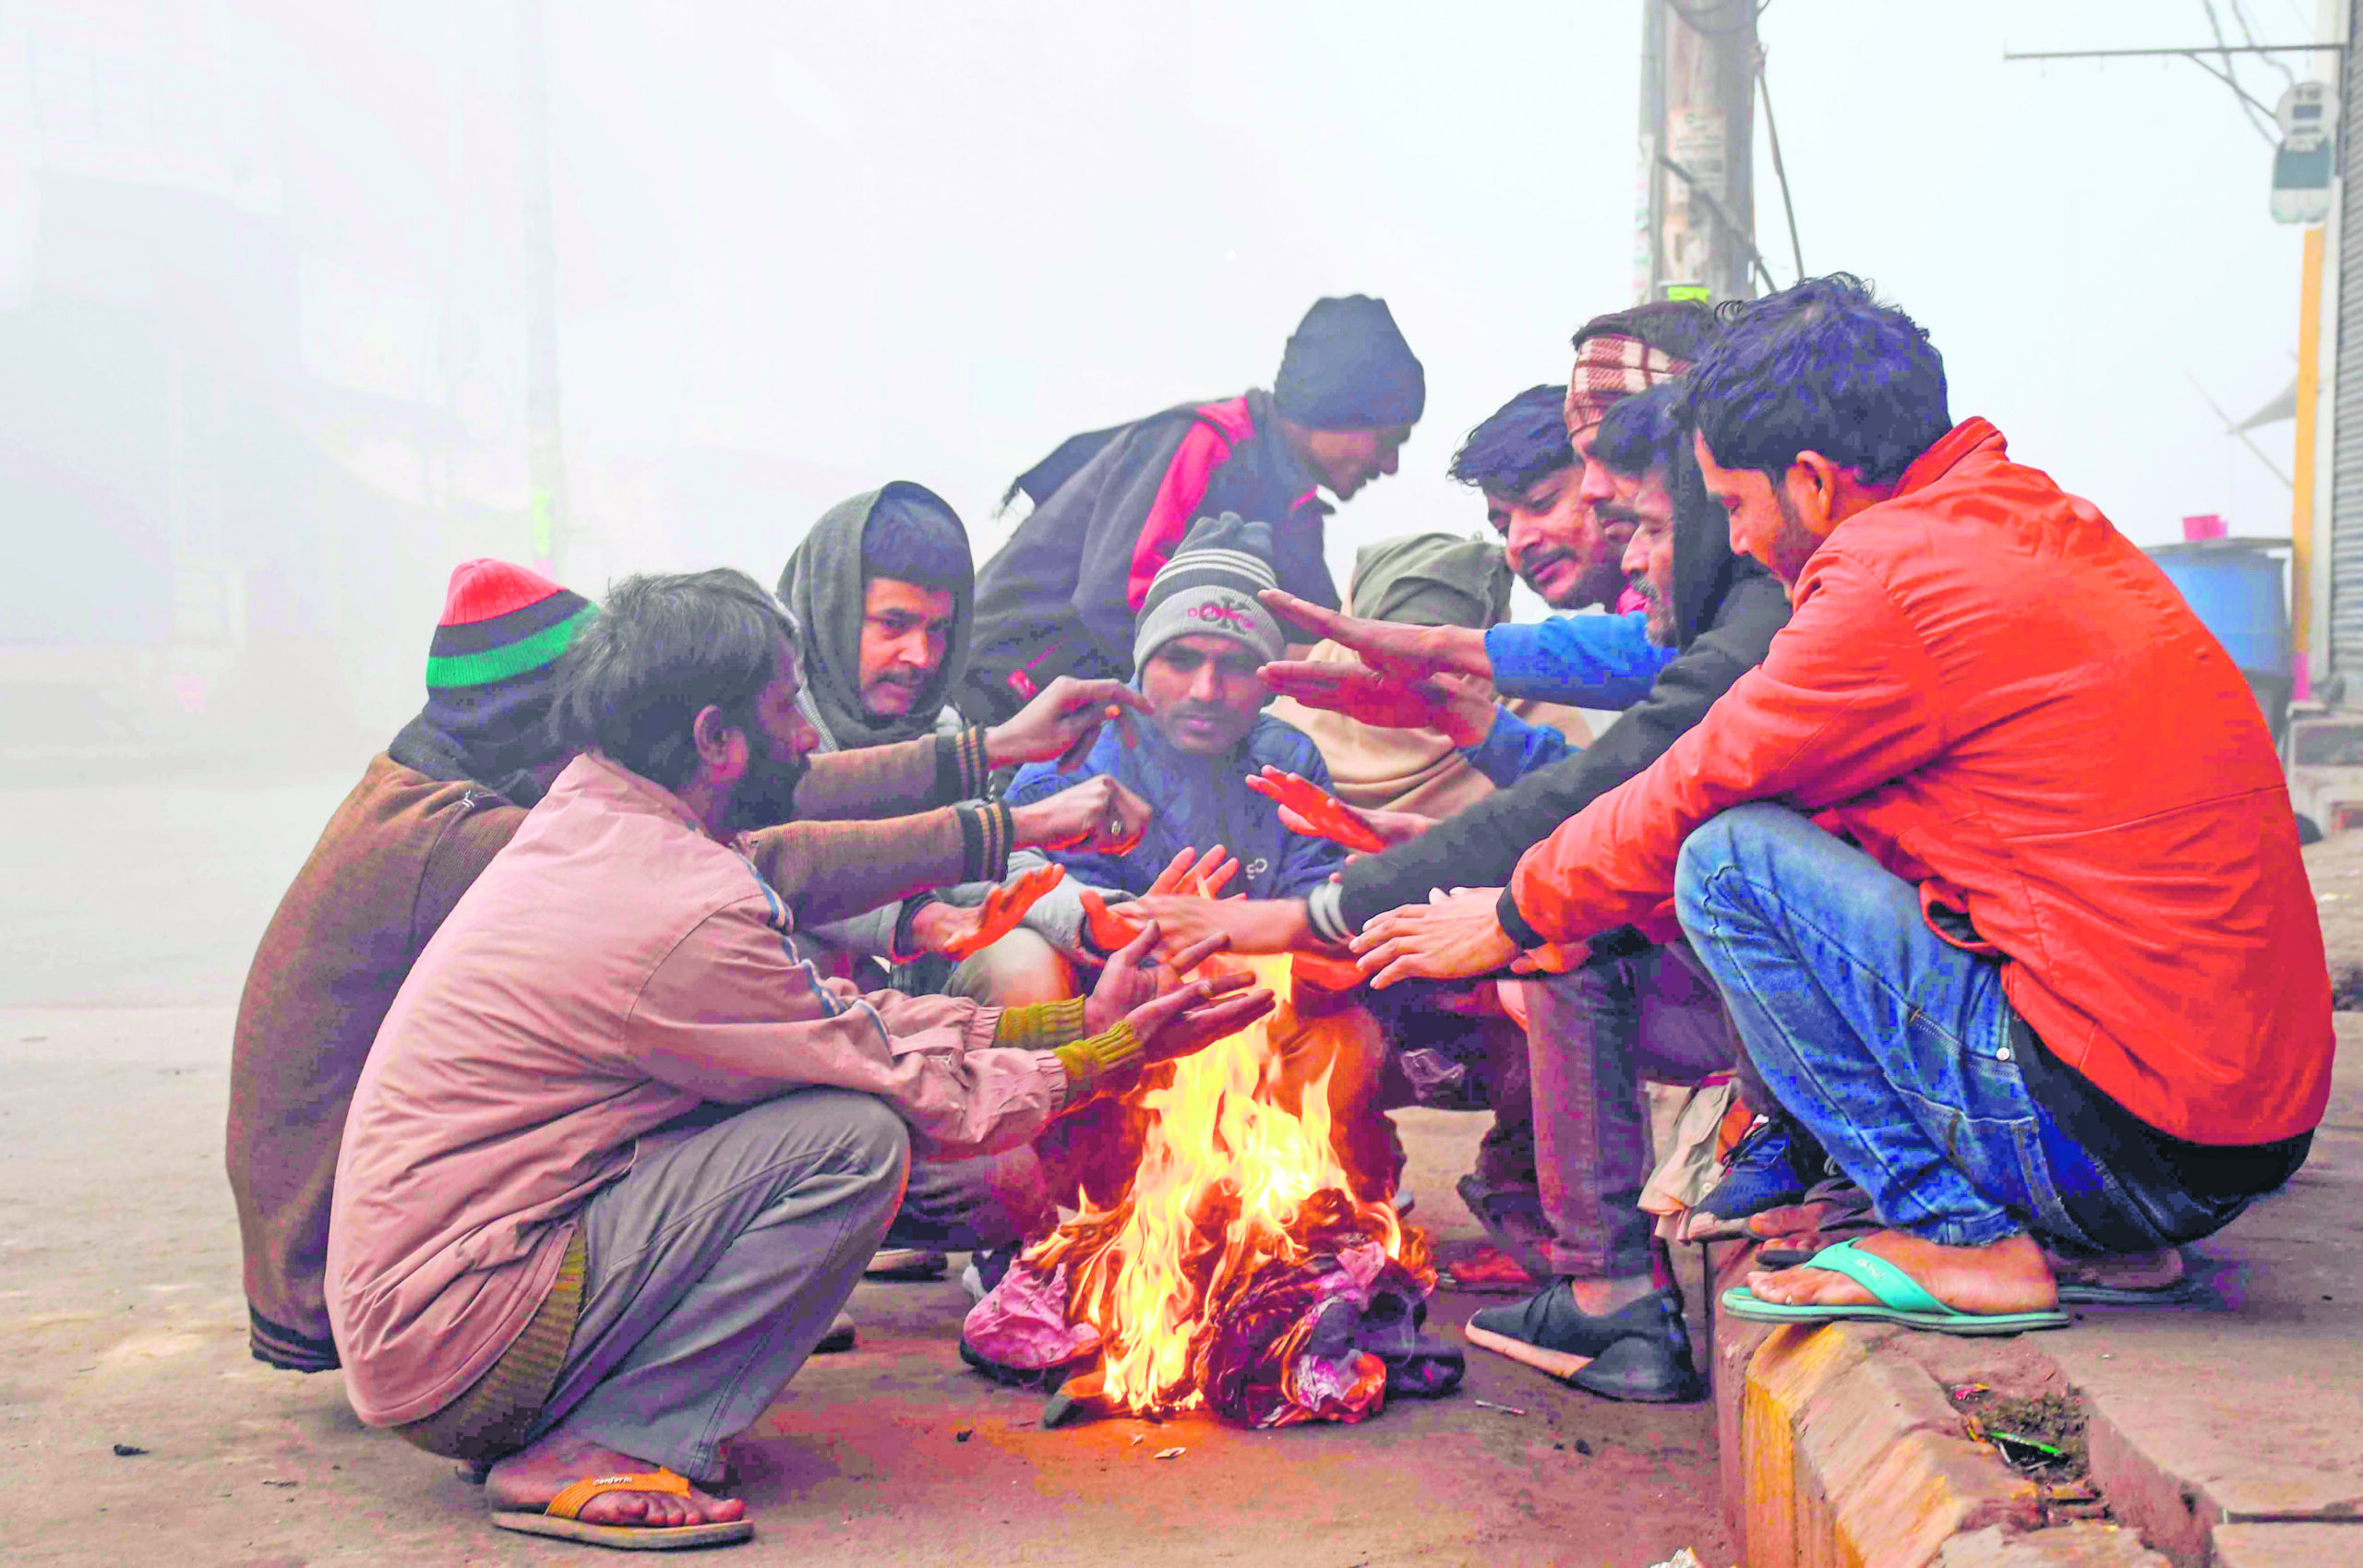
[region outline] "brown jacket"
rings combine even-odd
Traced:
[[[426,941],[528,815],[481,784],[437,780],[379,755],[334,815],[267,928],[246,981],[234,1032],[225,1159],[241,1226],[253,1355],[272,1365],[308,1372],[338,1365],[322,1289],[332,1184],[350,1099],[380,1024]],[[926,810],[937,802],[978,794],[981,752],[948,736],[817,759],[797,799],[800,814],[814,818],[925,811],[886,822],[802,821],[752,835],[749,850],[772,886],[801,892],[786,900],[799,923],[838,918],[934,885],[1002,876],[1007,858],[1005,820],[968,808]]]

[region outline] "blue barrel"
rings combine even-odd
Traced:
[[[2242,671],[2285,677],[2292,668],[2292,637],[2284,588],[2285,564],[2273,550],[2287,546],[2280,542],[2255,543],[2237,540],[2213,540],[2191,544],[2165,545],[2149,552],[2210,632],[2222,643]]]

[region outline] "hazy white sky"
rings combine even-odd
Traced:
[[[1632,299],[1639,0],[1406,4],[665,5],[548,0],[566,446],[580,513],[601,536],[568,570],[587,590],[614,569],[731,561],[769,581],[810,520],[846,493],[904,476],[951,497],[987,552],[1002,534],[989,514],[1007,480],[1071,433],[1269,380],[1286,335],[1313,296],[1356,291],[1384,294],[1429,371],[1430,404],[1396,478],[1365,490],[1332,524],[1340,581],[1356,544],[1409,529],[1481,527],[1477,504],[1442,476],[1460,435],[1518,389],[1565,376],[1573,328]],[[2223,511],[2238,532],[2286,533],[2287,492],[2223,433],[2193,381],[2238,415],[2281,390],[2293,371],[2300,237],[2267,217],[2270,153],[2225,89],[2183,61],[2004,65],[2002,50],[2205,42],[2201,0],[1776,0],[1761,21],[1808,268],[1865,273],[1929,327],[1949,366],[1956,414],[1981,413],[2141,542],[2174,538],[2184,512]],[[340,460],[391,495],[430,487],[402,401],[457,408],[475,445],[470,495],[495,509],[522,505],[523,461],[515,11],[471,0],[318,6],[294,0],[58,0],[0,18],[0,65],[32,86],[1,109],[0,307],[24,296],[39,170],[204,183],[283,222],[296,252],[302,361],[313,383],[393,401],[330,408]],[[1793,269],[1759,120],[1758,239],[1784,282]],[[2262,38],[2309,39],[2313,0],[2241,0]],[[2253,62],[2241,74],[2269,102],[2281,78]],[[431,615],[429,572],[399,588]],[[2290,426],[2261,434],[2285,465]]]
[[[786,461],[765,515],[675,516],[663,533],[614,515],[618,554],[774,565],[802,523],[840,493],[900,475],[943,489],[991,545],[990,501],[1009,477],[1070,432],[1267,380],[1296,315],[1319,293],[1381,293],[1429,367],[1430,404],[1397,478],[1369,489],[1334,524],[1340,579],[1354,543],[1410,528],[1477,526],[1478,509],[1441,473],[1458,436],[1516,390],[1564,376],[1568,331],[1631,291],[1639,0],[1548,4],[961,7],[554,8],[570,446],[581,463],[654,446],[757,450]],[[2287,492],[2223,433],[2192,380],[2238,415],[2281,389],[2294,366],[2298,233],[2268,221],[2269,152],[2224,89],[2185,62],[2004,65],[2003,49],[2191,44],[2208,37],[2199,0],[1938,6],[1923,0],[1779,0],[1761,20],[1808,269],[1861,271],[1920,317],[1947,356],[1957,413],[1996,419],[2021,455],[2091,496],[2137,539],[2171,538],[2184,512],[2224,511],[2238,531],[2285,533]],[[1769,162],[1758,150],[1759,242],[1783,281],[1792,270]],[[2310,38],[2310,5],[2246,0],[2263,38]],[[2253,63],[2243,74],[2269,102],[2280,78]],[[2287,425],[2261,438],[2285,454]]]

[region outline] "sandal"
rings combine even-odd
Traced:
[[[542,1513],[495,1512],[490,1522],[502,1529],[630,1550],[659,1550],[705,1547],[746,1540],[755,1533],[752,1521],[741,1520],[666,1527],[585,1523],[579,1518],[580,1510],[594,1498],[613,1492],[639,1491],[686,1497],[691,1489],[684,1477],[661,1467],[652,1472],[586,1478],[572,1483],[553,1498]]]
[[[1745,1286],[1730,1287],[1720,1297],[1722,1308],[1735,1317],[1757,1322],[1818,1324],[1853,1320],[1888,1322],[1917,1329],[1964,1336],[1999,1335],[2070,1326],[2069,1316],[2055,1310],[2002,1313],[1970,1313],[1944,1304],[1897,1266],[1845,1240],[1821,1250],[1805,1265],[1843,1275],[1873,1293],[1874,1303],[1795,1305],[1763,1300]]]

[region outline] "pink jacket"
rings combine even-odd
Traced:
[[[870,993],[820,977],[798,952],[786,906],[738,850],[711,839],[672,794],[603,758],[575,760],[426,945],[382,1025],[354,1097],[335,1182],[328,1264],[329,1311],[354,1409],[368,1425],[394,1426],[430,1415],[464,1390],[506,1349],[548,1292],[581,1205],[630,1167],[637,1139],[706,1101],[745,1105],[810,1084],[873,1093],[911,1124],[916,1147],[941,1156],[995,1151],[1027,1141],[1065,1104],[1065,1071],[1050,1052],[994,1047],[1001,1011],[959,999]]]

